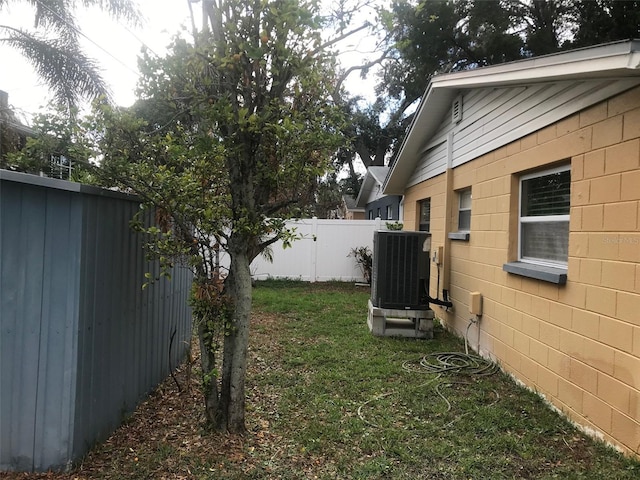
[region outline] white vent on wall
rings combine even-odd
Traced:
[[[457,124],[455,123],[459,123],[462,119],[462,95],[460,95],[454,99],[452,103],[452,123]]]

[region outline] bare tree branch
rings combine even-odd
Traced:
[[[336,86],[332,95],[334,99],[338,98],[339,91],[342,85],[349,75],[355,71],[361,70],[367,70],[372,67],[381,63],[388,58],[388,54],[393,50],[390,48],[386,50],[376,59],[361,65],[358,65],[350,67],[339,77]]]

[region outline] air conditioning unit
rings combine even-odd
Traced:
[[[374,243],[371,288],[371,302],[376,307],[386,309],[421,310],[429,310],[429,284],[431,237],[429,233],[425,232],[393,231],[375,231],[374,236]]]

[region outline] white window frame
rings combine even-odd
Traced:
[[[566,171],[570,171],[570,163],[562,166],[520,176],[519,181],[518,223],[518,261],[526,263],[550,267],[561,268],[566,269],[568,262],[555,261],[551,260],[545,260],[522,256],[522,223],[562,222],[569,222],[570,218],[570,214],[562,215],[534,216],[528,217],[522,217],[522,202],[523,182],[532,179]]]
[[[386,219],[388,220],[392,220],[393,218],[393,212],[392,205],[387,205],[386,208]]]
[[[471,212],[472,191],[470,187],[458,190],[458,232],[470,232]],[[464,211],[470,212],[469,217],[469,224],[468,228],[460,228],[460,213]],[[469,207],[462,207],[463,195],[469,193]]]

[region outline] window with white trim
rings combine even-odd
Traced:
[[[519,261],[547,266],[566,268],[568,257],[570,199],[570,165],[525,175],[520,178],[519,237]]]
[[[389,220],[393,219],[393,212],[392,205],[387,205],[386,208],[386,219]]]
[[[458,196],[459,201],[458,218],[458,231],[466,232],[470,231],[471,209],[471,204],[472,198],[471,194],[471,190],[472,189],[469,188],[459,191]]]

